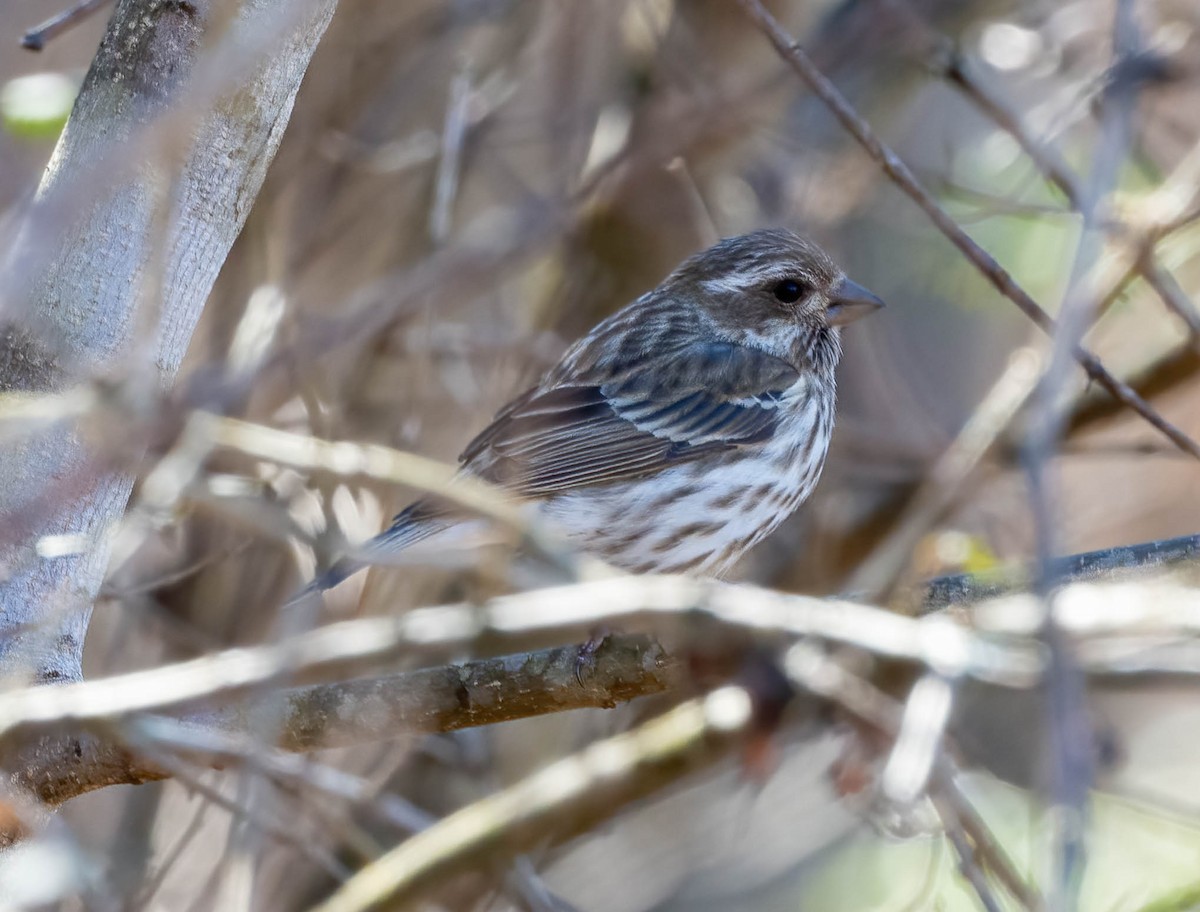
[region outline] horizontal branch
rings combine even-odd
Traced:
[[[1051,561],[1049,569],[1053,580],[1059,585],[1093,581],[1118,582],[1158,573],[1180,565],[1200,565],[1200,534],[1069,555]],[[951,606],[968,606],[990,599],[1028,589],[1032,578],[1030,570],[1006,568],[995,572],[949,575],[930,580],[921,589],[921,610],[925,613],[935,612]]]
[[[236,735],[254,732],[261,712],[275,712],[279,731],[278,746],[293,752],[347,746],[392,738],[405,733],[444,732],[581,708],[610,708],[633,699],[667,690],[679,679],[679,667],[654,640],[646,636],[608,636],[598,645],[574,645],[411,671],[386,676],[290,689],[280,694],[236,702],[218,710],[186,715],[185,722]]]
[[[176,720],[186,726],[227,735],[252,736],[267,730],[276,732],[275,745],[296,752],[355,745],[394,738],[406,733],[443,732],[580,708],[605,708],[672,688],[680,678],[678,666],[655,641],[645,636],[610,636],[597,646],[575,645],[363,679],[289,689],[260,696],[251,694],[216,709],[178,714]],[[43,722],[9,733],[3,764],[14,783],[52,806],[93,789],[119,784],[135,784],[169,777],[169,772],[121,745],[121,722],[134,714],[92,714]],[[72,734],[61,734],[63,727],[76,729]]]
[[[585,707],[606,707],[678,686],[683,667],[646,636],[612,636],[597,648],[571,646],[357,680],[344,680],[410,651],[427,658],[441,651],[468,649],[485,634],[495,643],[551,633],[566,638],[602,623],[695,633],[694,619],[700,615],[726,626],[786,639],[806,637],[1007,686],[1028,687],[1038,681],[1044,660],[1015,607],[998,627],[992,614],[976,631],[937,613],[939,608],[971,606],[993,597],[1023,591],[1028,572],[1009,573],[941,577],[921,588],[925,617],[909,617],[871,606],[679,577],[620,577],[502,597],[480,605],[453,605],[416,610],[399,618],[368,618],[336,624],[265,646],[228,650],[187,662],[80,683],[31,687],[0,694],[0,767],[9,771],[10,781],[53,805],[98,787],[160,779],[169,774],[122,745],[122,726],[147,714],[166,715],[194,728],[231,735],[258,735],[267,718],[280,746],[292,752],[351,745],[417,732],[446,731]],[[1190,636],[1200,622],[1185,611],[1162,612],[1158,590],[1122,592],[1119,599],[1103,599],[1099,593],[1071,589],[1070,612],[1059,621],[1066,633],[1079,638],[1083,670],[1095,675],[1200,674],[1188,661],[1161,651]],[[1062,583],[1129,581],[1175,568],[1200,566],[1200,535],[1067,556],[1057,563]],[[1114,643],[1123,626],[1153,640],[1158,652],[1148,652],[1137,639]],[[272,693],[283,680],[306,685]]]

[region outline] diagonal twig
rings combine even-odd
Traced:
[[[406,841],[363,869],[311,912],[365,912],[370,909],[397,908],[453,873],[478,869],[489,860],[508,857],[542,843],[548,831],[579,833],[614,815],[631,802],[655,792],[691,771],[707,768],[721,759],[742,739],[754,721],[752,696],[741,687],[726,687],[682,705],[632,731],[601,741],[453,814]]]
[[[917,204],[935,226],[1000,293],[1010,300],[1049,336],[1055,333],[1055,321],[1012,277],[998,262],[963,231],[949,214],[939,205],[895,152],[885,145],[834,85],[822,74],[807,54],[784,30],[759,0],[739,0],[741,5],[763,32],[782,58],[802,79],[896,185]],[[1117,399],[1133,410],[1185,452],[1200,460],[1200,445],[1162,416],[1132,388],[1109,372],[1095,355],[1081,345],[1075,345],[1072,354],[1089,376]]]
[[[41,51],[49,41],[81,22],[107,4],[111,0],[80,0],[72,6],[58,13],[26,32],[22,37],[21,46],[29,51]]]
[[[965,57],[948,46],[948,39],[933,33],[915,11],[909,9],[914,26],[926,32],[931,42],[942,48],[940,70],[945,79],[1000,128],[1010,135],[1045,178],[1059,190],[1074,210],[1081,211],[1084,204],[1084,192],[1076,176],[1054,148],[1037,140],[1017,115],[1012,111],[983,83],[975,78]],[[1200,346],[1200,315],[1169,272],[1162,267],[1151,246],[1157,235],[1153,232],[1135,242],[1136,255],[1132,270],[1141,276],[1169,309],[1185,323],[1193,346]]]

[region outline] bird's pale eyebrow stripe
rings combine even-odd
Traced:
[[[765,283],[768,279],[777,278],[782,274],[778,264],[729,273],[716,278],[703,280],[699,284],[709,293],[735,293]]]

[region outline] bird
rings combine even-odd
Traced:
[[[573,546],[629,573],[682,573],[719,578],[811,496],[822,471],[833,429],[841,328],[884,306],[877,296],[851,280],[816,243],[789,230],[775,227],[725,239],[685,260],[656,287],[593,327],[536,385],[505,405],[460,455],[460,474],[495,484],[526,504]],[[472,517],[450,505],[425,497],[399,512],[387,529],[315,578],[300,594],[328,590],[370,563],[381,562]]]

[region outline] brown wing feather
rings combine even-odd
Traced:
[[[639,363],[604,363],[569,381],[530,390],[505,408],[468,446],[460,459],[469,471],[527,498],[641,477],[719,450],[758,443],[770,436],[776,424],[778,399],[800,376],[789,364],[755,349],[724,343],[697,343],[658,359],[639,359]]]

